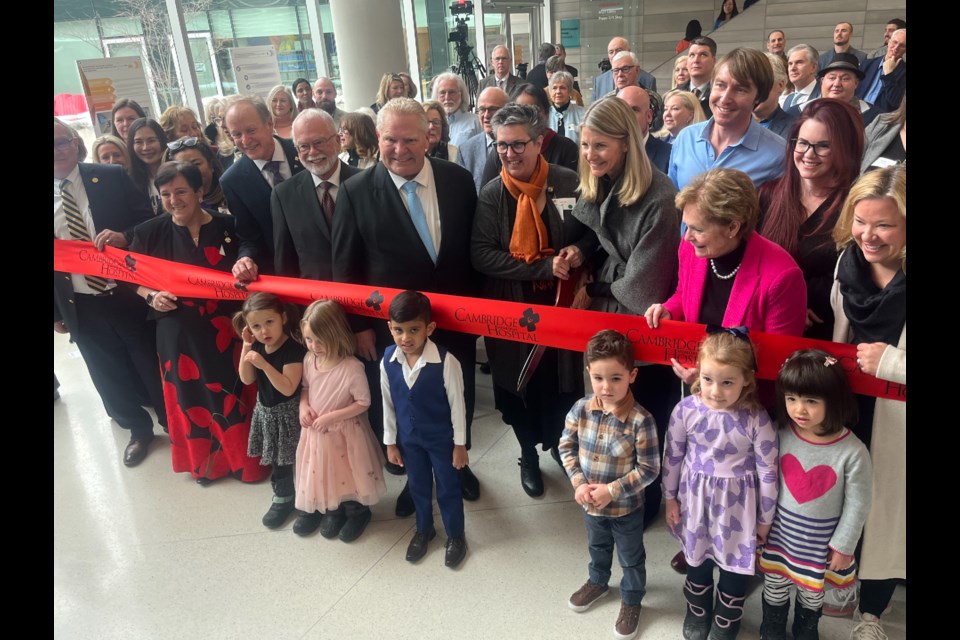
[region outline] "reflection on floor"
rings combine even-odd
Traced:
[[[227,478],[201,488],[189,476],[171,472],[168,439],[160,433],[143,465],[127,470],[120,461],[128,436],[106,417],[76,347],[57,334],[53,364],[62,386],[54,407],[54,637],[75,639],[230,638],[379,638],[403,639],[610,638],[620,605],[615,593],[581,615],[568,610],[566,600],[585,580],[588,559],[582,519],[567,479],[548,454],[540,456],[547,490],[543,499],[530,499],[520,488],[517,441],[494,410],[489,376],[478,374],[478,407],[474,424],[471,465],[482,484],[482,499],[465,505],[469,553],[458,571],[444,568],[442,522],[436,517],[439,534],[421,563],[412,566],[403,559],[415,520],[395,518],[392,508],[403,479],[388,476],[389,497],[373,508],[374,520],[360,539],[352,544],[292,534],[292,519],[282,530],[268,531],[259,522],[271,499],[269,482],[249,486]],[[645,533],[648,589],[641,618],[641,639],[679,638],[683,616],[682,579],[667,564],[678,548],[668,534],[662,520]],[[900,587],[885,622],[891,640],[905,639],[905,589]],[[747,602],[741,640],[759,638],[759,580]],[[823,618],[820,627],[823,640],[847,640],[852,621]],[[613,586],[620,578],[614,566]]]

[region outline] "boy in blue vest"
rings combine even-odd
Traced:
[[[455,357],[429,339],[436,327],[431,317],[430,300],[417,291],[404,291],[393,299],[389,307],[389,328],[396,344],[386,349],[381,364],[381,385],[383,400],[384,441],[389,461],[406,468],[410,492],[415,506],[417,530],[407,549],[406,560],[415,563],[425,555],[429,541],[436,536],[433,520],[432,501],[434,476],[437,484],[437,499],[447,536],[445,566],[456,567],[468,551],[464,535],[464,512],[459,470],[469,463],[466,447],[466,416],[461,365]]]

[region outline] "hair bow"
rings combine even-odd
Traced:
[[[707,334],[727,333],[735,337],[750,342],[748,335],[749,331],[748,327],[744,326],[730,327],[730,328],[719,325],[708,324],[706,327]]]

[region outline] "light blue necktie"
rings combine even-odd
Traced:
[[[409,212],[410,217],[418,233],[434,264],[437,264],[437,256],[429,230],[427,225],[426,216],[420,199],[416,192],[417,184],[415,181],[408,181],[401,187],[406,193]]]

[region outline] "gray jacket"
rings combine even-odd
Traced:
[[[888,146],[900,132],[902,126],[897,122],[885,122],[884,117],[878,117],[865,129],[865,147],[863,159],[861,165],[861,174],[865,172],[881,155]]]

